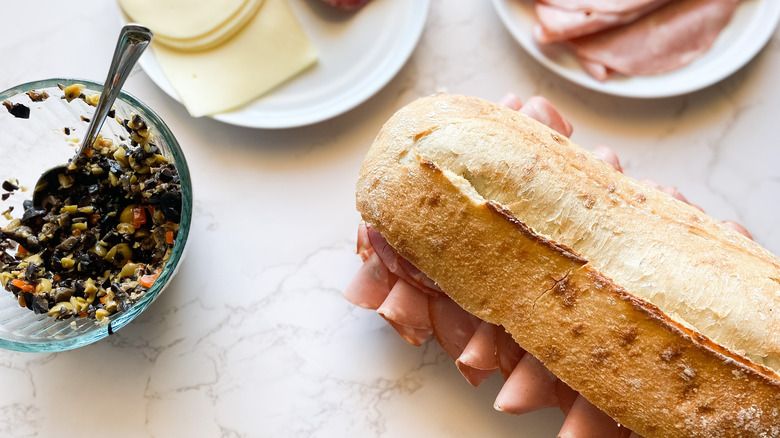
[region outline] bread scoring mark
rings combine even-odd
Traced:
[[[545,238],[535,232],[524,223],[517,219],[511,211],[502,205],[492,200],[487,200],[485,204],[487,208],[500,215],[512,224],[523,234],[530,239],[542,244],[558,252],[566,258],[582,265],[586,264],[587,260],[566,246]]]

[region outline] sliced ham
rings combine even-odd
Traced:
[[[603,64],[580,57],[576,57],[576,59],[579,64],[587,74],[600,81],[604,81],[608,79],[615,72]]]
[[[533,355],[526,353],[522,358],[508,379],[502,387],[494,403],[494,408],[499,411],[514,414],[522,414],[532,412],[543,408],[560,406],[557,394],[557,378],[537,359]]]
[[[390,292],[377,311],[383,317],[395,328],[405,341],[413,345],[418,346],[425,342],[432,333],[432,326],[428,310],[428,303],[429,295],[423,292],[418,288],[399,278],[393,286]]]
[[[478,386],[495,372],[498,368],[498,364],[496,352],[496,330],[502,330],[497,326],[487,322],[482,321],[474,334],[469,341],[465,349],[456,360],[456,365],[468,382],[474,386]]]
[[[742,226],[740,224],[733,221],[727,221],[722,221],[725,225],[730,227],[741,234],[752,240],[753,240],[752,235]]]
[[[499,368],[504,380],[507,380],[525,353],[525,352],[512,337],[503,327],[499,327],[495,332],[495,336],[496,356]]]
[[[367,226],[367,236],[373,248],[385,264],[390,272],[412,284],[419,286],[422,290],[431,295],[436,296],[444,295],[443,291],[428,277],[420,271],[412,264],[398,254],[378,232]]]
[[[735,10],[739,0],[687,0],[671,2],[628,25],[621,26],[568,41],[575,55],[584,62],[589,73],[599,71],[592,65],[602,65],[606,72],[614,71],[628,75],[654,75],[672,71],[688,64],[708,50],[722,30],[728,23]]]
[[[439,297],[430,297],[429,302],[429,311],[434,335],[441,346],[448,354],[452,359],[456,359],[462,354],[481,322],[481,320],[473,315],[465,311],[447,296],[441,296]]]
[[[668,2],[670,0],[656,0],[636,9],[620,12],[607,12],[584,9],[577,9],[565,8],[537,2],[535,7],[539,28],[534,33],[536,40],[541,44],[563,41],[590,34],[620,25],[630,23]]]
[[[389,271],[377,254],[372,251],[368,258],[364,259],[364,263],[360,268],[347,287],[343,292],[343,297],[352,303],[360,307],[375,310],[383,303],[389,294],[395,278]]]
[[[544,124],[554,130],[567,137],[570,137],[573,131],[571,124],[561,115],[547,99],[539,96],[533,96],[520,108],[519,112]]]
[[[593,154],[603,161],[613,166],[619,172],[623,173],[623,169],[617,156],[614,151],[610,148],[602,145],[600,145],[593,149]]]
[[[508,93],[498,102],[502,105],[506,107],[516,111],[522,108],[523,104],[521,99],[513,93]]]
[[[561,410],[565,415],[569,415],[570,412],[574,403],[579,396],[579,393],[574,390],[561,380],[556,381],[556,395],[558,399],[558,405]]]
[[[578,396],[569,413],[557,438],[628,438],[631,433],[631,431],[618,425],[607,415],[589,402],[583,396]]]

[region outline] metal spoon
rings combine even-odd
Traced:
[[[123,27],[119,36],[109,71],[97,106],[80,145],[72,161],[76,160],[83,152],[85,147],[94,145],[101,128],[111,108],[131,70],[153,38],[152,32],[146,27],[135,24],[128,24]],[[33,194],[33,205],[36,209],[40,209],[46,194],[46,189],[52,183],[59,184],[58,175],[65,172],[67,165],[54,167],[44,172],[37,182]]]

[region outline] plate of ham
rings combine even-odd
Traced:
[[[731,75],[752,59],[770,39],[780,19],[780,2],[771,0],[494,0],[493,4],[500,18],[511,34],[532,57],[557,74],[584,87],[614,95],[637,98],[658,98],[680,95],[705,88]]]

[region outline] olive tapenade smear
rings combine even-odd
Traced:
[[[0,281],[5,288],[15,294],[21,306],[56,318],[85,317],[101,320],[114,313],[128,309],[152,286],[170,255],[179,227],[182,194],[179,177],[175,167],[160,153],[144,120],[136,114],[125,120],[116,119],[126,128],[129,138],[119,138],[119,143],[102,137],[45,186],[36,188],[44,196],[40,210],[34,207],[31,200],[25,200],[22,218],[12,220],[0,233]]]

